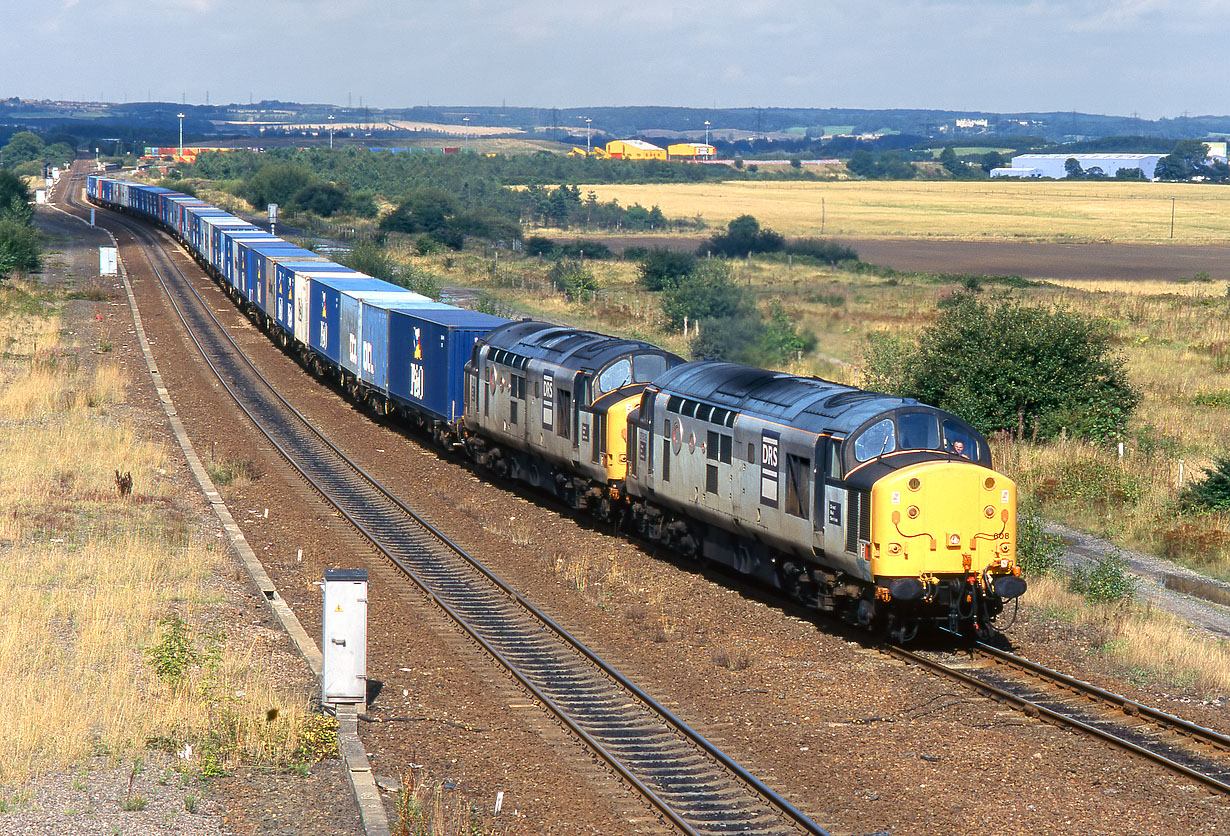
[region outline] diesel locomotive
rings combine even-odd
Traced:
[[[911,399],[736,364],[685,360],[652,344],[537,321],[512,321],[446,305],[340,266],[189,196],[153,186],[91,175],[86,194],[93,203],[150,219],[172,233],[272,340],[376,415],[398,415],[425,428],[436,442],[464,452],[499,476],[519,480],[687,557],[719,563],[780,590],[797,601],[906,642],[927,622],[957,633],[989,638],[1004,604],[1027,589],[1016,561],[1016,485],[993,470],[987,441],[961,418]]]
[[[527,320],[496,328],[477,342],[467,368],[466,410],[460,431],[475,458],[501,473],[553,492],[578,509],[587,509],[685,555],[716,562],[780,589],[804,605],[840,613],[860,626],[883,628],[898,642],[911,639],[922,622],[937,622],[948,630],[988,637],[1005,601],[1023,595],[1026,586],[1016,562],[1016,485],[992,469],[987,441],[963,419],[911,399],[888,396],[828,382],[728,363],[684,361],[653,345]]]

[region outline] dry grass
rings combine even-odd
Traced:
[[[241,758],[288,765],[304,752],[307,694],[278,692],[266,671],[272,649],[261,644],[238,648],[208,627],[219,575],[227,565],[212,536],[196,531],[176,497],[180,489],[169,480],[167,448],[143,440],[109,416],[125,395],[126,376],[114,362],[82,367],[72,358],[91,355],[80,346],[60,345],[61,322],[36,305],[14,304],[7,290],[0,298],[0,343],[9,346],[0,369],[0,556],[7,570],[0,574],[7,626],[0,639],[0,673],[7,685],[0,693],[0,784],[12,784],[44,770],[60,769],[97,753],[129,758],[155,739],[170,747],[194,743],[196,752],[186,766],[217,771]],[[174,611],[188,623],[191,660],[184,658],[184,682],[176,686],[155,674],[153,650],[164,636],[163,618]],[[132,472],[133,492],[121,498],[115,484],[115,469]]]
[[[1230,233],[1230,193],[1198,184],[1107,182],[1036,182],[1000,180],[973,182],[935,181],[715,182],[699,184],[581,185],[582,192],[595,191],[601,201],[616,199],[622,204],[658,205],[668,217],[703,217],[710,226],[723,226],[737,215],[752,214],[764,224],[790,236],[830,236],[1071,241],[1121,241],[1169,243],[1223,242]],[[1171,198],[1176,206],[1174,238],[1170,238]]]
[[[1095,632],[1100,640],[1098,652],[1119,669],[1119,673],[1142,684],[1163,683],[1169,686],[1187,687],[1205,693],[1226,693],[1230,688],[1230,648],[1187,626],[1169,614],[1156,611],[1146,605],[1095,605],[1068,591],[1061,581],[1048,575],[1031,579],[1029,593],[1023,606],[1050,618],[1056,618]]]

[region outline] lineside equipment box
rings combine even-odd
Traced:
[[[366,703],[367,570],[332,569],[325,572],[323,585],[322,654],[322,700],[327,703]]]

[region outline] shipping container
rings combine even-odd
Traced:
[[[225,268],[223,234],[231,232],[263,232],[259,228],[247,221],[233,216],[227,217],[206,217],[204,221],[208,234],[205,243],[205,248],[202,254],[209,265],[213,267],[221,274]]]
[[[351,268],[328,261],[283,261],[275,264],[273,288],[274,298],[272,315],[277,323],[288,332],[295,334],[295,299],[296,275],[303,273],[305,288],[309,275],[320,275],[346,273],[356,273]],[[303,332],[306,335],[306,325]]]
[[[341,299],[343,292],[385,291],[395,293],[410,293],[396,285],[355,272],[351,274],[334,274],[311,277],[308,289],[308,310],[307,345],[330,360],[334,365],[341,366],[341,329],[340,325]]]
[[[238,278],[242,273],[242,258],[239,246],[240,242],[253,246],[263,243],[273,243],[283,240],[257,226],[250,229],[224,229],[221,234],[222,248],[221,258],[223,279],[227,285],[238,288]]]
[[[337,277],[358,280],[372,280],[368,275],[349,269],[337,271],[331,261],[311,268],[294,270],[294,285],[292,293],[292,304],[294,312],[294,324],[293,329],[295,340],[306,347],[310,347],[312,280],[319,278]]]
[[[315,263],[323,266],[334,265],[332,261],[309,250],[293,246],[289,249],[250,248],[251,258],[256,266],[255,283],[252,290],[259,296],[251,300],[267,314],[271,316],[275,313],[271,308],[275,303],[276,265],[283,263]]]
[[[418,300],[382,302],[365,297],[361,304],[361,320],[358,344],[359,376],[365,383],[388,394],[389,314],[391,310],[438,310],[453,307],[444,303]]]
[[[494,328],[506,324],[508,320],[483,313],[447,306],[439,309],[390,309],[388,319],[388,391],[396,401],[450,423],[460,418],[463,412],[464,386],[464,369],[476,341]]]
[[[233,273],[235,287],[243,297],[263,310],[267,294],[265,279],[268,268],[267,258],[284,255],[298,260],[316,258],[315,254],[277,237],[250,241],[237,240],[233,245],[236,256],[238,271]]]
[[[339,314],[341,349],[340,365],[357,378],[361,376],[360,360],[362,342],[366,339],[363,329],[364,320],[363,309],[368,306],[395,307],[428,307],[444,305],[420,294],[399,288],[395,291],[383,290],[347,290],[340,295]]]

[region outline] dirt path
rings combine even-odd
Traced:
[[[1065,563],[1076,565],[1113,553],[1126,560],[1130,572],[1139,579],[1137,597],[1158,609],[1166,611],[1223,639],[1230,638],[1230,609],[1212,602],[1166,588],[1167,578],[1182,578],[1198,586],[1223,590],[1230,596],[1230,587],[1198,572],[1160,557],[1121,549],[1106,541],[1058,524],[1048,524],[1046,531],[1063,537],[1066,548]]]

